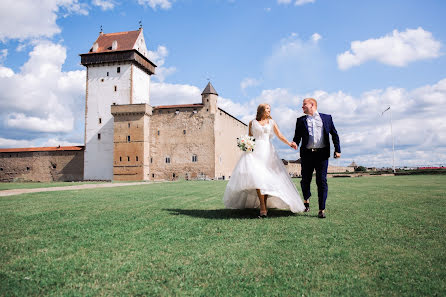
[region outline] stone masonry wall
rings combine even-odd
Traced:
[[[192,179],[215,178],[215,154],[214,123],[215,114],[211,114],[207,107],[199,106],[198,107],[162,108],[154,108],[151,118],[149,138],[150,136],[150,180],[174,180],[179,178]],[[166,158],[170,158],[170,163],[166,163]],[[194,161],[193,156],[196,156],[196,162]]]
[[[61,181],[79,181],[83,180],[84,150],[79,151],[56,151],[34,152],[26,152],[0,153],[0,182],[26,181],[38,181],[42,182]]]

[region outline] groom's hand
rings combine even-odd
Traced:
[[[334,153],[334,158],[336,159],[341,157],[341,153],[337,152]]]
[[[294,142],[292,142],[290,146],[294,149],[297,150],[298,147],[296,143]]]

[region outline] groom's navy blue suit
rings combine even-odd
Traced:
[[[301,183],[302,192],[305,200],[309,199],[311,195],[310,186],[314,169],[316,172],[316,181],[318,189],[319,206],[319,210],[324,210],[328,191],[327,178],[328,160],[330,156],[330,147],[329,134],[331,134],[335,150],[335,152],[341,153],[339,138],[331,116],[327,114],[319,113],[323,123],[322,136],[324,139],[325,147],[317,149],[307,149],[310,135],[308,130],[307,117],[306,115],[297,119],[295,133],[293,140],[297,145],[302,141],[300,149],[301,163],[302,168],[301,171],[302,178]]]

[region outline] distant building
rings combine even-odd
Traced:
[[[83,170],[84,146],[66,146],[64,147],[50,147],[28,148],[20,148],[0,149],[0,182],[27,181],[45,182],[54,181],[79,181],[83,180]]]
[[[301,177],[301,159],[295,160],[285,160],[281,159],[290,176],[293,177]],[[329,165],[328,168],[327,172],[330,173],[337,173],[354,172],[354,170],[352,167],[338,166],[333,166]]]
[[[359,166],[354,162],[354,161],[347,167],[355,169]]]
[[[282,159],[282,161],[290,176],[293,177],[300,177],[301,175],[301,159],[295,160],[286,160]]]

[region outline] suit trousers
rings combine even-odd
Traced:
[[[311,192],[310,188],[313,174],[314,171],[316,171],[316,181],[318,192],[319,210],[325,210],[325,205],[327,197],[328,189],[327,178],[328,160],[325,153],[320,150],[313,152],[311,150],[307,150],[305,154],[301,158],[301,176],[302,174],[301,186],[302,192],[305,200],[308,200],[311,196]]]

